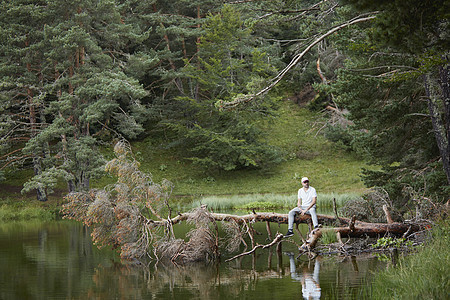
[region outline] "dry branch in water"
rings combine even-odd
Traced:
[[[251,250],[247,252],[244,252],[235,256],[231,258],[226,260],[226,262],[228,262],[237,258],[254,253],[258,248],[262,248],[263,249],[268,248],[280,242],[284,236],[283,235],[283,234],[278,233],[274,240],[270,243],[265,245],[260,245],[262,244],[257,245]]]

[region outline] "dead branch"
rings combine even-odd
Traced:
[[[356,217],[357,216],[353,215],[350,223],[348,229],[349,227],[349,229],[352,233],[355,229],[355,225]]]
[[[388,224],[392,224],[393,222],[393,221],[390,211],[388,209],[387,205],[383,205],[382,207],[384,212],[386,216],[386,219]]]
[[[316,45],[324,39],[334,33],[342,29],[357,23],[363,22],[371,20],[375,18],[374,14],[377,14],[377,12],[373,12],[364,14],[357,17],[342,24],[331,29],[327,32],[317,38],[304,49],[301,53],[297,54],[287,66],[276,76],[272,79],[272,83],[258,92],[252,95],[248,95],[242,98],[235,99],[234,101],[226,102],[221,103],[221,108],[229,109],[235,107],[240,104],[249,102],[260,96],[265,94],[268,92],[281,81],[286,74],[295,66],[296,66],[301,59]]]
[[[316,68],[323,84],[328,84],[328,82],[320,67],[320,56],[317,60],[316,64]]]
[[[294,224],[296,225],[295,228],[296,231],[299,235],[303,243],[306,243],[306,241],[303,236],[301,232],[298,228],[298,224]]]
[[[308,238],[300,248],[299,250],[302,250],[310,252],[315,246],[322,235],[322,231],[320,229],[316,229],[312,231],[311,232],[308,237]]]
[[[272,239],[272,233],[270,227],[270,222],[268,221],[266,221],[266,227],[268,234],[269,239]]]
[[[410,224],[394,222],[390,224],[388,223],[371,223],[359,221],[354,216],[352,219],[341,217],[337,218],[333,216],[319,214],[318,219],[319,223],[332,225],[338,220],[346,227],[327,228],[322,230],[330,230],[339,231],[342,236],[360,237],[361,236],[375,236],[382,235],[386,233],[391,233],[397,235],[403,235],[411,225],[412,227],[412,232],[416,231],[420,229],[420,225],[415,223]],[[255,222],[269,222],[281,224],[288,224],[288,214],[259,212],[245,215],[237,215],[218,213],[210,213],[211,218],[217,221],[231,222],[232,221],[239,225],[244,225]],[[184,221],[190,218],[192,214],[190,211],[186,213],[182,213],[171,219],[171,223],[174,224]],[[294,224],[306,223],[311,219],[310,215],[303,215],[297,214],[294,220]],[[164,226],[167,220],[163,220],[159,221],[152,221],[155,226]]]
[[[252,250],[239,254],[231,258],[226,260],[226,262],[232,261],[233,260],[242,256],[248,255],[254,253],[258,248],[262,248],[263,249],[268,248],[276,244],[281,241],[281,240],[284,236],[283,234],[279,233],[278,233],[275,238],[271,243],[264,245],[259,244],[255,246],[254,246]]]
[[[336,232],[336,236],[337,240],[340,245],[343,245],[343,241],[342,241],[340,232]]]
[[[336,205],[336,200],[337,199],[333,198],[333,208],[335,216],[335,217],[339,222],[339,224],[343,224],[342,223],[338,215],[337,204]]]

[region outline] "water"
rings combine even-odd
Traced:
[[[56,221],[47,223],[42,222],[26,223],[8,223],[0,225],[0,299],[176,299],[301,299],[308,293],[315,299],[362,299],[362,286],[370,283],[371,274],[387,266],[391,263],[372,256],[362,257],[319,257],[315,260],[309,261],[303,257],[296,259],[295,244],[283,243],[283,253],[278,256],[276,249],[264,250],[258,249],[256,255],[248,256],[228,262],[213,264],[198,263],[183,266],[150,262],[144,264],[122,261],[115,251],[106,248],[101,250],[92,245],[88,229],[79,223],[72,221]],[[274,224],[273,231],[285,229]],[[262,244],[265,237],[261,237]]]

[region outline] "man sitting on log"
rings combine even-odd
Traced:
[[[298,198],[297,207],[293,208],[289,213],[288,218],[288,231],[285,235],[285,237],[293,236],[293,226],[295,215],[299,212],[302,216],[306,213],[311,215],[312,220],[314,228],[315,229],[319,227],[316,211],[317,194],[315,189],[309,185],[309,179],[306,177],[302,177],[301,182],[303,187],[298,190]]]

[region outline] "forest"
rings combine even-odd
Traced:
[[[273,166],[287,159],[288,154],[267,142],[259,124],[276,119],[281,103],[287,99],[305,106],[313,112],[327,112],[327,121],[318,133],[374,166],[363,170],[362,178],[366,186],[384,188],[399,210],[409,203],[428,202],[445,204],[450,193],[450,169],[449,2],[442,0],[375,1],[365,0],[246,0],[238,1],[184,0],[162,1],[110,0],[2,0],[0,8],[0,181],[27,168],[34,174],[26,179],[22,192],[34,191],[38,201],[46,201],[57,185],[63,181],[73,202],[66,207],[68,215],[90,224],[96,222],[98,215],[83,216],[92,181],[105,175],[105,168],[120,178],[114,196],[120,200],[141,196],[152,203],[146,207],[165,206],[173,185],[168,180],[158,185],[137,170],[138,162],[124,157],[131,153],[126,146],[149,137],[159,140],[163,149],[169,149],[183,160],[210,172],[234,172],[248,169],[269,172]],[[117,218],[132,215],[135,207],[128,205],[116,210]],[[117,143],[116,158],[108,162],[103,150]],[[152,186],[152,192],[129,188],[138,186],[139,182]],[[129,218],[120,230],[136,227],[136,219]],[[109,196],[105,193],[99,193],[99,210]],[[127,256],[140,256],[136,249],[123,250]],[[98,239],[106,243],[111,243],[99,228]]]

